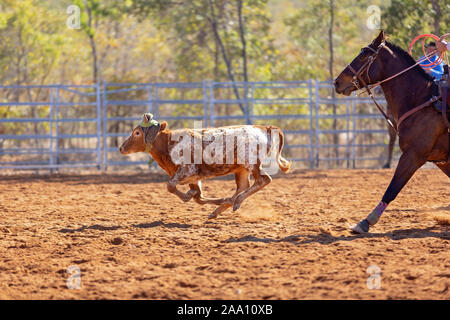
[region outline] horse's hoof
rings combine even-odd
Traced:
[[[390,164],[388,163],[387,163],[381,167],[384,169],[389,169],[390,168]]]
[[[368,232],[369,230],[370,226],[367,220],[365,219],[355,225],[350,227],[351,231],[354,233],[363,234]]]

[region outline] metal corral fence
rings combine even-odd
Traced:
[[[379,167],[386,161],[388,136],[386,123],[369,98],[335,96],[331,82],[306,81],[252,82],[215,82],[206,80],[201,82],[183,83],[109,83],[90,85],[4,86],[0,86],[0,169],[40,169],[85,168],[92,167],[102,170],[118,166],[146,166],[149,159],[147,155],[137,154],[126,156],[120,155],[117,148],[138,122],[144,112],[152,112],[156,120],[166,120],[171,128],[218,126],[238,124],[271,124],[281,127],[286,135],[284,152],[288,159],[295,161],[296,168],[358,168]],[[384,97],[377,97],[380,103],[385,104]]]

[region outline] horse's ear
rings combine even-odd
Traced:
[[[165,130],[167,126],[167,122],[166,121],[162,121],[160,124],[160,130],[158,131],[162,131]]]
[[[381,43],[385,41],[386,37],[384,30],[382,29],[377,37],[373,40],[372,44],[374,47],[378,47]]]

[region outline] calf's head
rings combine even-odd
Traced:
[[[153,119],[153,114],[147,113],[143,115],[142,122],[137,126],[135,128],[131,134],[122,144],[119,148],[120,154],[129,154],[139,152],[149,152],[153,143],[157,137],[158,133],[166,128],[167,123],[165,122],[160,123]]]

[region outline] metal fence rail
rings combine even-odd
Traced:
[[[199,126],[219,126],[235,124],[273,124],[281,127],[286,135],[285,152],[289,159],[295,161],[298,167],[311,168],[328,167],[344,167],[349,168],[378,166],[385,158],[387,127],[369,99],[356,96],[344,97],[334,95],[332,83],[310,80],[302,81],[252,82],[215,82],[206,80],[201,82],[185,83],[108,83],[92,85],[0,86],[0,113],[8,115],[0,120],[0,169],[29,169],[94,168],[105,170],[112,166],[128,166],[145,165],[149,159],[143,154],[124,157],[118,153],[117,147],[137,123],[144,112],[151,112],[157,120],[167,120],[171,128]],[[385,103],[384,98],[378,98],[379,103]]]
[[[23,109],[17,112],[21,117],[8,117],[0,119],[0,127],[7,125],[9,130],[3,128],[0,138],[1,145],[0,150],[0,156],[9,156],[11,161],[0,161],[0,169],[48,169],[86,167],[101,167],[101,135],[99,123],[101,114],[100,87],[96,85],[50,85],[46,86],[0,86],[0,92],[19,97],[13,93],[21,90],[26,92],[29,99],[25,101],[8,101],[0,95],[0,108],[7,109],[1,111],[10,111],[14,109]],[[66,133],[63,127],[75,123],[93,123],[97,126],[90,131]],[[66,144],[61,145],[66,139],[93,139],[88,147],[65,147]],[[84,109],[80,114],[87,114],[89,117],[71,117],[69,112],[64,111],[76,107]],[[24,161],[16,158],[25,155],[37,155]],[[92,155],[87,161],[77,155],[88,154]],[[68,92],[71,96],[70,101],[66,101],[65,96]],[[74,155],[74,160],[61,155]],[[35,90],[39,90],[39,94],[33,95]],[[39,100],[43,95],[46,100]],[[41,128],[37,128],[37,124],[41,125]]]
[[[366,98],[354,95],[347,97],[330,95],[326,96],[321,96],[321,90],[326,89],[329,93],[334,90],[332,83],[315,81],[315,134],[316,162],[315,167],[319,167],[321,162],[329,163],[330,162],[344,163],[344,167],[353,168],[359,167],[358,164],[365,161],[377,161],[382,160],[379,153],[375,155],[370,151],[368,155],[357,152],[362,148],[385,148],[386,144],[382,139],[388,136],[384,118],[378,111],[373,109],[374,104],[370,98]],[[334,129],[322,129],[320,122],[322,118],[341,122],[341,127]],[[370,135],[381,136],[381,139],[375,139],[380,142],[358,143],[358,138]],[[321,156],[321,149],[344,149],[339,156],[333,155]],[[364,127],[360,124],[365,120],[369,120],[365,122],[373,122],[379,119],[381,124],[377,129]],[[329,111],[331,105],[343,106],[337,109],[336,113],[325,112],[325,114],[321,113],[321,106],[326,106],[325,109]],[[338,137],[338,141],[326,141],[321,137],[325,135],[331,135]],[[377,102],[386,108],[386,102],[384,97],[378,97]]]

